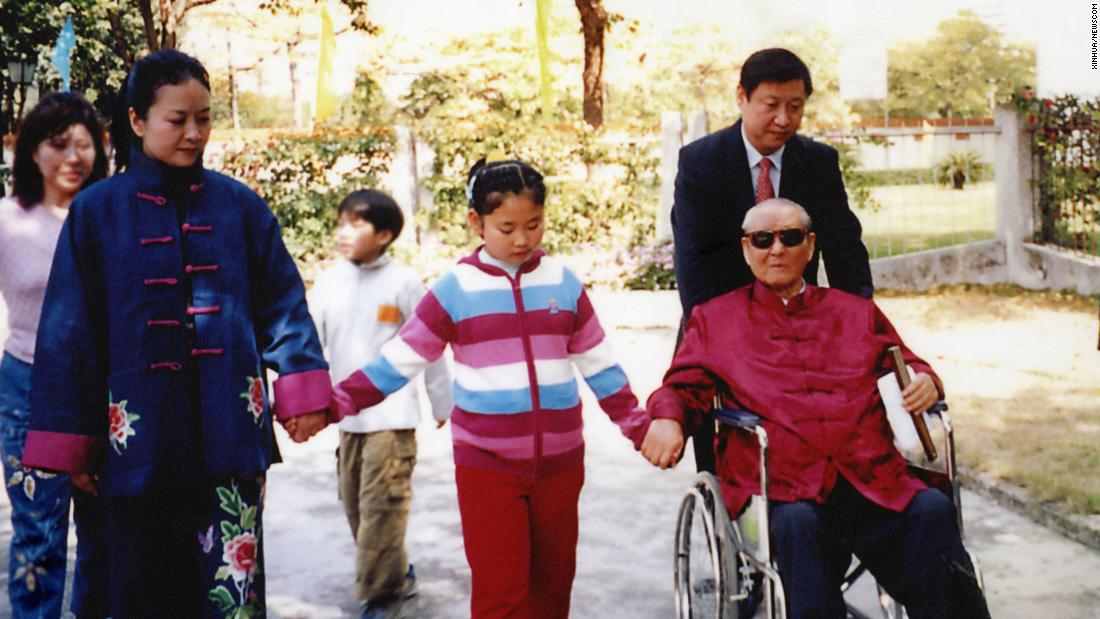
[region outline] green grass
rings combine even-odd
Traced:
[[[1065,291],[1031,291],[1008,285],[989,286],[953,285],[920,292],[876,291],[876,298],[893,321],[912,333],[908,343],[926,354],[945,383],[955,427],[959,462],[967,467],[1026,488],[1031,500],[1057,502],[1075,514],[1100,515],[1100,406],[1100,389],[1095,378],[1100,372],[1100,355],[1097,351],[1097,295],[1087,296]]]
[[[969,242],[992,239],[995,235],[995,200],[994,183],[990,182],[970,183],[961,191],[933,184],[883,186],[871,189],[872,197],[882,207],[876,211],[857,210],[856,214],[863,226],[863,239],[872,258],[882,257],[949,246]]]

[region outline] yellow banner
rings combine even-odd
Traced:
[[[539,64],[540,86],[540,101],[543,117],[548,118],[552,110],[553,102],[552,81],[549,64],[551,59],[548,41],[548,25],[551,0],[536,0],[536,34]]]
[[[336,111],[336,99],[333,81],[333,64],[336,53],[336,43],[331,18],[326,6],[321,7],[321,30],[320,47],[317,77],[315,115],[315,122],[322,122]]]

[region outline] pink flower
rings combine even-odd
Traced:
[[[128,425],[125,410],[117,403],[109,403],[109,410],[110,436],[120,441],[125,441],[126,437],[125,431]]]
[[[257,550],[257,538],[252,532],[246,532],[238,535],[224,545],[223,558],[230,571],[231,575],[236,582],[251,581],[252,574],[256,566]]]
[[[248,390],[240,394],[240,397],[246,399],[248,403],[246,407],[251,414],[257,424],[261,424],[263,420],[264,398],[263,381],[258,377],[246,377],[246,381],[248,385]]]
[[[111,445],[117,453],[122,454],[121,450],[126,448],[128,437],[137,435],[131,424],[140,419],[139,415],[127,411],[127,400],[122,400],[118,402],[110,401],[109,397],[109,431],[108,438]]]

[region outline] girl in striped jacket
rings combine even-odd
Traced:
[[[381,356],[340,383],[334,390],[333,413],[340,418],[383,400],[441,356],[449,343],[455,357],[454,410],[451,418],[458,495],[466,553],[472,574],[472,618],[525,617],[564,618],[568,616],[578,530],[577,504],[584,476],[581,404],[573,371],[575,366],[596,395],[603,410],[638,449],[650,423],[613,356],[582,284],[568,268],[539,249],[544,230],[545,186],[541,175],[528,164],[515,160],[486,163],[484,159],[474,165],[468,177],[469,223],[485,243],[435,284],[397,336],[382,348]]]

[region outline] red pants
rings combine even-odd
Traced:
[[[466,556],[472,572],[471,614],[473,619],[567,619],[569,611],[578,535],[578,500],[584,477],[583,467],[570,471],[533,479],[486,469],[458,466],[455,471]]]

